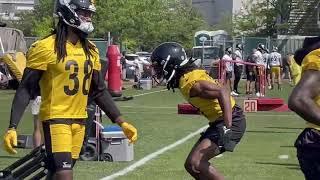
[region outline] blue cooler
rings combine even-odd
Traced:
[[[122,131],[122,128],[117,125],[109,125],[104,127],[104,128],[101,132],[101,152],[100,159],[104,161],[132,161],[134,158],[133,144],[130,144],[129,141]]]

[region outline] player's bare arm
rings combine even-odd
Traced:
[[[308,70],[306,71],[305,71],[301,79],[297,85],[293,90],[289,98],[289,108],[294,111],[300,116],[304,119],[309,122],[320,126],[320,110],[319,106],[315,103],[314,99],[320,94],[320,71],[312,70]]]
[[[9,128],[17,128],[17,127],[24,112],[29,103],[30,99],[37,93],[39,86],[39,82],[43,72],[44,71],[27,68],[24,71],[22,80],[20,85],[15,94],[12,104],[10,122]]]
[[[221,87],[207,81],[199,81],[194,84],[190,91],[190,97],[198,97],[208,99],[218,99],[220,105],[224,113],[224,119],[226,127],[229,128],[232,126],[232,109],[230,100],[230,96],[227,90],[223,87]]]

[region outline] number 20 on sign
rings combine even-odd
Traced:
[[[257,100],[244,100],[244,107],[243,105],[244,109],[244,112],[257,112]]]

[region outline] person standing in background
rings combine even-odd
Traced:
[[[229,89],[231,93],[231,95],[237,96],[239,94],[234,93],[233,89],[232,91],[231,79],[232,79],[233,66],[232,64],[234,63],[229,62],[225,62],[226,70],[225,84],[228,89],[229,87]],[[222,56],[222,60],[232,61],[232,47],[228,47],[225,49],[225,53],[223,57]]]
[[[271,86],[271,69],[269,63],[268,65],[270,55],[269,51],[263,44],[262,47],[262,52],[263,62],[265,69],[266,73],[265,71],[265,79],[267,83],[268,87],[268,89],[269,89],[273,88]]]
[[[285,78],[287,74],[289,81],[289,83],[292,83],[291,70],[289,66],[290,62],[288,61],[290,61],[290,57],[293,57],[293,54],[292,53],[288,53],[287,55],[283,57],[282,62],[283,62],[282,65],[283,63],[282,79],[286,79]]]
[[[121,77],[123,81],[127,81],[126,76],[126,58],[125,57],[126,51],[122,51],[122,55],[120,60],[121,66],[121,70],[122,70],[121,74],[122,76]]]
[[[243,64],[239,63],[235,63],[234,66],[234,75],[235,75],[233,87],[232,95],[238,95],[240,94],[238,90],[238,85],[241,79],[241,77],[243,70]],[[243,62],[243,55],[242,57],[243,45],[240,43],[236,45],[236,50],[233,55],[233,60],[241,62]]]
[[[260,79],[262,78],[261,75],[265,72],[263,71],[262,70],[262,66],[266,67],[262,53],[263,52],[265,47],[264,46],[263,44],[258,44],[257,51],[254,52],[253,57],[254,61],[257,65],[261,65],[256,67],[256,82],[255,84],[256,96],[259,97],[261,96],[260,89]]]
[[[277,47],[273,47],[272,53],[270,54],[268,64],[270,66],[271,70],[271,89],[275,88],[274,87],[275,78],[277,78],[278,90],[281,90],[281,79],[282,63],[282,59],[281,54],[277,52],[278,50],[278,48]]]
[[[253,82],[257,81],[256,80],[256,68],[252,65],[246,65],[245,68],[247,81],[246,82],[246,94],[248,95],[252,95],[253,93],[252,81]],[[256,63],[254,57],[255,52],[256,54],[257,49],[253,49],[251,54],[248,57],[247,62],[252,63]]]

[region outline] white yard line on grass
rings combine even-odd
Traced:
[[[150,94],[156,93],[164,91],[169,91],[166,89],[162,90],[156,91],[151,92],[143,93],[135,95],[132,95],[132,97],[137,97]]]
[[[285,159],[289,159],[289,155],[280,155],[279,154],[278,159],[284,160]]]
[[[111,175],[105,177],[100,180],[111,180],[120,176],[126,175],[128,173],[145,164],[149,161],[153,159],[171,149],[183,143],[197,135],[205,130],[208,126],[205,126],[183,138],[184,139],[181,139],[155,152],[148,155],[131,165]]]

